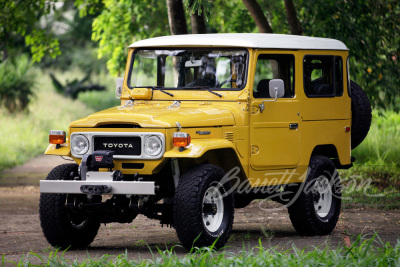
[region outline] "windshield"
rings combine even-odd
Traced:
[[[163,87],[167,89],[213,88],[222,88],[225,90],[232,90],[244,88],[245,82],[245,75],[247,68],[247,51],[243,49],[220,49],[216,50],[212,49],[203,49],[193,48],[191,49],[168,50],[162,49],[137,49],[133,55],[133,63],[130,70],[129,77],[129,87]]]

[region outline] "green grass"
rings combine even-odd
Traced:
[[[68,124],[72,121],[90,114],[94,112],[91,108],[87,108],[81,101],[73,101],[55,93],[52,87],[50,80],[47,75],[42,74],[38,82],[36,90],[36,96],[29,107],[29,112],[11,115],[3,109],[0,109],[0,170],[22,164],[26,161],[44,152],[48,144],[48,130],[53,129],[68,130]]]
[[[343,208],[358,208],[360,207],[384,209],[400,209],[400,168],[395,165],[371,165],[359,164],[348,170],[340,170],[339,172],[344,186],[343,195]]]
[[[276,247],[271,248],[267,248],[263,246],[260,239],[259,245],[253,248],[246,248],[243,244],[243,249],[240,253],[218,252],[213,251],[212,248],[205,248],[194,250],[190,253],[184,256],[180,256],[176,255],[173,248],[163,251],[159,250],[153,254],[151,259],[139,260],[130,259],[127,253],[116,256],[104,255],[97,259],[91,259],[89,253],[87,260],[79,261],[75,260],[71,261],[64,258],[64,253],[58,251],[52,252],[47,257],[34,253],[29,253],[28,257],[21,259],[19,263],[13,263],[19,266],[37,266],[31,263],[32,258],[42,263],[38,266],[265,266],[400,266],[400,242],[393,246],[380,240],[375,234],[372,238],[355,237],[350,247],[341,246],[334,248],[327,246],[320,248],[308,247],[310,248],[300,249],[295,246],[290,249],[285,251],[281,250]],[[9,263],[3,255],[3,263]]]
[[[400,114],[390,111],[383,112],[383,116],[379,116],[377,111],[373,111],[373,115],[371,128],[366,138],[361,145],[352,151],[352,153],[356,158],[358,164],[379,165],[389,165],[400,166]]]

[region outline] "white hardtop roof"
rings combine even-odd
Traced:
[[[349,50],[343,42],[334,39],[311,37],[292,35],[275,34],[253,33],[221,33],[219,34],[196,34],[178,35],[158,37],[142,40],[133,43],[130,47],[199,47],[237,47],[256,48],[279,49],[284,49],[331,50]]]

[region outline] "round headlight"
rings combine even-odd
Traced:
[[[160,154],[162,150],[162,141],[156,136],[151,136],[145,140],[145,150],[148,155],[152,156],[156,156]]]
[[[71,145],[71,149],[75,154],[82,155],[89,151],[89,142],[87,138],[83,135],[76,135],[72,138]]]

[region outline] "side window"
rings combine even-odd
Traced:
[[[347,57],[347,63],[346,61],[347,67],[346,65],[347,75],[347,86],[348,94],[351,98],[351,91],[350,82],[350,78],[349,65],[350,65],[349,61],[349,57]]]
[[[269,81],[272,79],[281,79],[284,81],[285,89],[285,98],[290,98],[294,97],[294,56],[285,54],[279,55],[262,54],[258,56],[255,75],[254,79],[253,90],[253,96],[256,98],[269,98],[273,97],[269,95]]]
[[[341,57],[339,56],[335,56],[335,83],[336,89],[335,87],[336,92],[336,96],[342,96],[343,94],[343,62]]]
[[[308,97],[335,97],[334,79],[333,64],[334,56],[313,56],[305,56],[303,64],[304,74],[304,86],[305,92]]]

